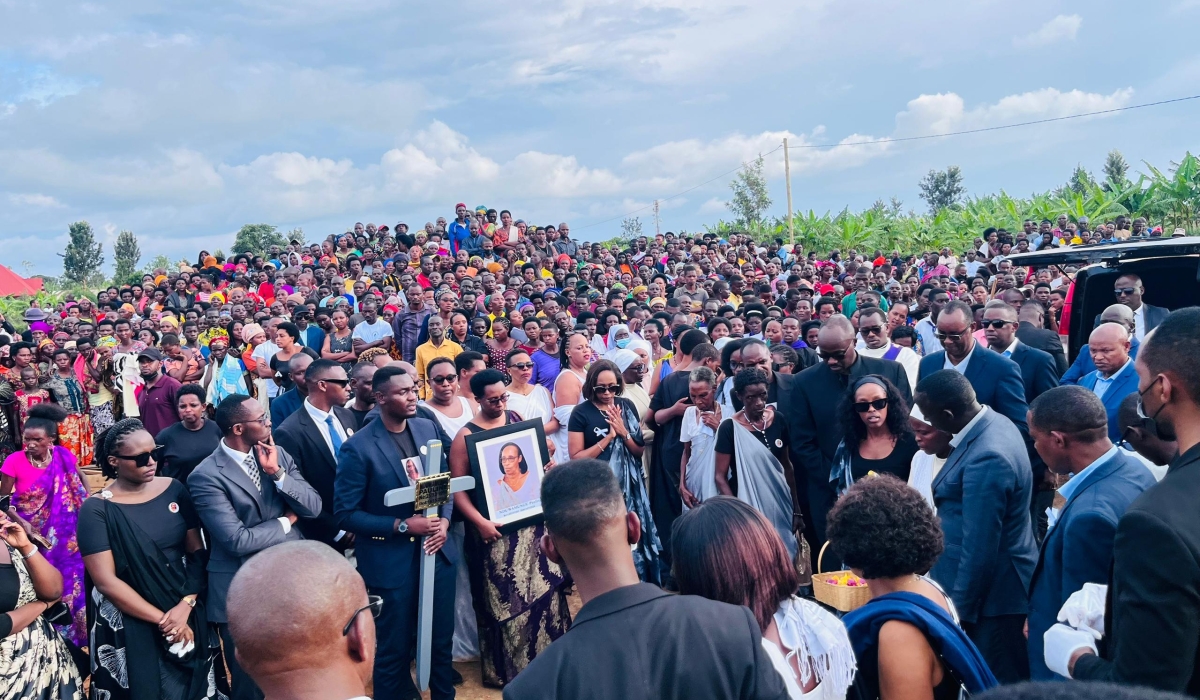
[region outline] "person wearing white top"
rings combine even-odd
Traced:
[[[858,327],[860,338],[856,348],[860,354],[868,357],[892,360],[900,363],[904,368],[909,381],[910,390],[915,390],[921,357],[912,349],[892,343],[889,339],[891,329],[885,312],[875,306],[860,311]]]
[[[762,630],[762,646],[782,678],[792,700],[843,700],[856,674],[856,660],[847,632],[840,620],[817,604],[794,596],[798,583],[795,565],[774,526],[754,507],[733,497],[715,496],[681,515],[675,522],[671,542],[673,569],[679,594],[694,595],[749,608]]]
[[[932,491],[932,483],[949,457],[952,435],[936,429],[926,419],[915,403],[911,410],[909,419],[919,450],[912,458],[908,484],[918,491],[936,512]]]

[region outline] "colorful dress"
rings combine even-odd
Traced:
[[[85,386],[73,373],[64,377],[56,372],[51,375],[45,387],[51,392],[54,401],[67,410],[68,415],[59,426],[59,443],[74,454],[78,463],[82,465],[91,465],[94,461],[94,435],[89,408],[88,393]]]
[[[465,550],[478,626],[482,681],[487,687],[502,687],[508,683],[555,640],[567,633],[572,623],[566,596],[570,583],[565,571],[547,558],[538,545],[546,527],[540,522],[501,536],[491,544],[484,543],[475,527],[468,527]],[[520,417],[509,411],[505,423],[520,422]],[[472,422],[465,426],[472,434],[483,429]]]
[[[83,696],[83,684],[68,646],[46,618],[40,616],[19,632],[0,638],[0,697],[27,700],[81,700]],[[11,603],[12,609],[34,602],[37,597],[28,569],[11,546],[0,544],[8,549],[12,564],[0,566],[0,579],[16,580],[18,585]]]
[[[86,646],[86,634],[84,582],[84,566],[77,544],[76,534],[79,511],[88,494],[77,469],[75,457],[68,449],[57,445],[52,448],[50,462],[44,467],[39,468],[30,463],[25,451],[13,452],[0,467],[0,472],[15,479],[13,504],[18,514],[30,523],[33,530],[51,543],[51,549],[43,555],[63,576],[63,600],[71,610],[73,623],[62,631],[76,646]]]

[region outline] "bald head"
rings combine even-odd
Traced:
[[[387,364],[395,366],[401,369],[407,374],[412,377],[414,381],[418,381],[418,374],[414,365],[406,361],[392,361]]]
[[[836,342],[842,344],[855,337],[855,332],[852,324],[845,316],[839,315],[835,315],[826,320],[822,326],[819,333],[819,339],[829,338],[832,342]]]
[[[1109,306],[1101,313],[1100,318],[1101,324],[1110,323],[1117,323],[1123,326],[1132,334],[1135,328],[1135,320],[1133,311],[1126,305],[1117,303]]]
[[[1106,375],[1110,375],[1124,367],[1129,359],[1129,352],[1131,345],[1130,334],[1124,326],[1117,323],[1103,323],[1094,329],[1089,337],[1089,348],[1093,361],[1100,372]]]
[[[260,686],[269,685],[272,677],[308,670],[317,673],[328,673],[357,664],[364,680],[370,674],[374,653],[374,624],[369,612],[355,616],[355,611],[368,604],[366,587],[361,577],[348,561],[327,545],[312,541],[285,542],[265,550],[254,556],[239,569],[230,586],[226,602],[230,631],[235,641],[238,660]],[[347,636],[342,631],[353,616],[355,624]]]

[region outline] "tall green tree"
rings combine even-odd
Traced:
[[[115,267],[114,282],[118,284],[128,283],[137,271],[137,265],[140,260],[141,252],[136,237],[131,231],[122,230],[118,235],[113,245]]]
[[[730,185],[733,198],[725,204],[737,218],[737,223],[744,227],[761,222],[772,202],[770,198],[766,180],[763,174],[764,160],[761,154],[753,163],[744,165]]]
[[[249,253],[260,255],[264,253],[273,245],[283,246],[287,244],[285,237],[278,231],[277,227],[269,224],[245,224],[236,235],[232,250],[234,254]]]
[[[1107,191],[1120,191],[1127,188],[1130,183],[1128,177],[1129,165],[1119,150],[1114,149],[1107,154],[1103,170],[1106,179],[1102,186]]]
[[[99,272],[104,260],[102,249],[102,244],[96,241],[90,224],[85,221],[79,221],[71,224],[69,228],[69,242],[64,253],[58,254],[63,258],[64,272],[64,277],[71,282],[78,284],[86,283],[90,278]]]
[[[621,225],[622,231],[622,238],[624,242],[632,241],[642,236],[642,226],[639,217],[624,218]]]
[[[960,202],[966,192],[961,171],[958,166],[950,166],[944,171],[930,170],[925,177],[919,182],[920,196],[929,206],[931,215],[935,215],[940,211],[950,207]]]

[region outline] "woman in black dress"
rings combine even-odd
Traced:
[[[213,453],[219,445],[221,433],[215,422],[207,417],[205,406],[205,390],[197,384],[188,384],[179,389],[176,400],[180,421],[162,430],[156,437],[156,441],[162,448],[157,475],[173,478],[183,484],[187,483],[187,478],[197,465]]]
[[[321,359],[320,354],[312,349],[300,344],[300,329],[294,324],[289,322],[277,323],[275,341],[281,350],[270,359],[270,366],[277,374],[276,380],[280,387],[280,393],[289,391],[294,385],[288,370],[288,363],[293,356],[302,353],[307,355],[314,360]]]
[[[756,508],[775,528],[794,561],[800,546],[795,533],[801,526],[800,508],[788,451],[789,438],[784,420],[768,402],[769,379],[763,371],[753,367],[739,371],[734,377],[733,393],[744,408],[722,421],[717,431],[715,449],[715,477],[717,490],[723,495],[734,496]]]
[[[831,479],[840,495],[853,483],[872,472],[893,474],[903,481],[907,481],[913,456],[919,450],[908,419],[911,409],[895,387],[888,379],[878,375],[865,375],[850,386],[839,407],[844,436],[835,455],[831,470]]]
[[[225,680],[223,672],[214,672],[213,659],[219,652],[218,637],[210,631],[202,598],[205,576],[198,519],[184,485],[173,479],[156,476],[158,447],[138,419],[124,419],[97,438],[97,460],[104,474],[115,481],[85,502],[80,512],[79,545],[89,577],[88,621],[91,641],[92,697],[108,700],[205,700],[216,697]]]
[[[0,698],[17,698],[33,700],[79,700],[82,696],[82,682],[66,641],[43,614],[63,595],[63,579],[59,571],[45,559],[42,548],[31,542],[27,530],[19,523],[0,513],[0,611]]]
[[[568,422],[568,451],[571,459],[597,459],[609,462],[622,488],[627,509],[637,514],[642,524],[642,536],[634,551],[634,562],[642,581],[660,584],[664,573],[661,543],[653,520],[641,462],[644,445],[639,417],[635,405],[629,400],[621,397],[625,387],[622,371],[610,360],[598,360],[590,366],[581,390],[583,401],[574,408]]]

